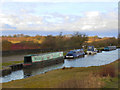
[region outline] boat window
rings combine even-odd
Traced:
[[[31,60],[31,56],[27,56],[25,57],[24,58],[24,63],[31,63],[32,61]]]
[[[109,47],[104,47],[107,48]]]
[[[68,52],[71,53],[73,53],[73,51]]]
[[[73,56],[73,54],[67,54],[67,56]]]
[[[94,47],[88,47],[88,51],[94,51]]]

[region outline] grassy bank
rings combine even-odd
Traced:
[[[19,61],[11,61],[3,63],[0,63],[0,70],[3,69],[4,69],[9,66],[12,65],[20,63],[23,63],[23,60]]]
[[[118,86],[118,65],[119,61],[118,60],[110,64],[101,66],[87,67],[70,68],[64,68],[47,72],[47,73],[34,76],[24,79],[12,81],[11,82],[3,83],[3,88],[117,88]],[[119,75],[120,77],[120,72]]]

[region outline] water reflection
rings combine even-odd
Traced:
[[[59,63],[61,64],[58,64],[46,67],[42,68],[36,68],[38,67],[34,68],[30,67],[29,69],[25,68],[27,69],[23,69],[24,74],[24,78],[31,76],[37,75],[40,74],[53,70],[57,69],[62,68],[62,67],[64,63]]]
[[[47,72],[53,70],[58,69],[64,67],[83,67],[94,66],[98,66],[108,64],[118,59],[118,53],[119,55],[118,51],[120,52],[120,50],[113,50],[114,51],[107,51],[109,52],[103,51],[102,53],[98,53],[95,55],[85,55],[85,57],[74,59],[67,60],[66,58],[64,61],[64,63],[62,63],[55,65],[50,66],[42,68],[32,68],[20,70],[12,72],[11,74],[3,77],[0,77],[0,79],[3,81],[0,83],[4,82],[8,82],[12,80],[27,78],[27,77],[36,75]]]
[[[24,75],[23,70],[17,70],[19,71],[15,71],[10,74],[3,77],[0,77],[0,80],[3,82],[0,82],[0,83],[4,82],[8,82],[13,80],[22,79],[24,78]]]

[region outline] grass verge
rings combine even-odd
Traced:
[[[3,63],[0,63],[0,70],[3,69],[8,66],[20,63],[23,63],[23,60],[19,61],[11,61]]]
[[[101,66],[85,67],[69,68],[64,68],[51,71],[47,72],[48,73],[38,75],[23,79],[19,80],[17,80],[1,84],[3,85],[3,88],[118,88],[118,70],[118,66],[119,60],[116,61],[110,64]]]

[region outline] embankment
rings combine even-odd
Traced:
[[[51,71],[48,72],[43,74],[38,75],[23,79],[19,80],[17,80],[1,84],[3,85],[3,88],[118,88],[118,75],[120,76],[120,72],[118,73],[119,70],[118,69],[118,63],[120,63],[120,59],[112,63],[111,64],[99,66],[87,67],[68,68],[64,68]]]

